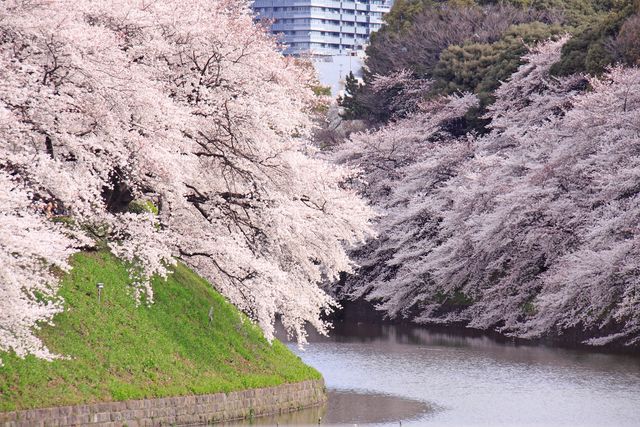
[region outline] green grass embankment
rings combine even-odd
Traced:
[[[49,349],[67,358],[48,362],[31,356],[21,359],[12,354],[0,353],[4,366],[0,368],[0,411],[121,400],[211,393],[277,385],[284,383],[320,378],[320,374],[305,364],[277,340],[270,345],[264,338],[260,330],[219,294],[203,279],[180,263],[167,280],[157,279],[153,280],[155,301],[151,306],[136,307],[128,285],[129,279],[125,266],[108,252],[80,253],[73,258],[73,270],[64,277],[60,293],[65,299],[65,312],[54,317],[55,327],[44,326],[38,334]],[[96,282],[103,282],[102,303],[98,304]],[[213,307],[213,322],[208,319],[209,307]]]

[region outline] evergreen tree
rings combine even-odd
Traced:
[[[359,95],[362,89],[363,85],[354,75],[353,72],[349,72],[345,80],[345,84],[344,95],[338,98],[338,104],[343,108],[342,117],[348,120],[361,119],[365,117],[368,109],[359,101]]]

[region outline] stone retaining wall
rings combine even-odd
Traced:
[[[208,395],[187,396],[102,403],[7,412],[0,412],[0,425],[7,427],[30,426],[69,426],[80,425],[129,427],[171,425],[205,424],[289,412],[321,404],[326,400],[323,380],[311,380],[298,383],[280,385],[274,387]]]

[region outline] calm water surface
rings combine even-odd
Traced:
[[[319,424],[359,424],[423,426],[640,426],[640,357],[604,354],[539,346],[520,346],[498,343],[488,337],[466,337],[434,332],[421,328],[384,325],[337,325],[330,338],[312,337],[304,352],[290,346],[305,362],[318,369],[323,375],[330,393],[328,405],[283,417],[255,420],[253,424]]]

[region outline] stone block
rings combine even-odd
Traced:
[[[69,424],[74,425],[84,425],[89,423],[90,421],[90,415],[88,414],[75,414],[77,415],[72,415],[66,418],[68,419]]]
[[[14,411],[10,412],[4,412],[0,413],[0,422],[7,423],[11,421],[17,421],[19,417],[18,412]]]
[[[101,423],[110,422],[111,420],[111,413],[109,412],[98,412],[100,413],[95,413],[91,415],[91,419],[93,423]]]

